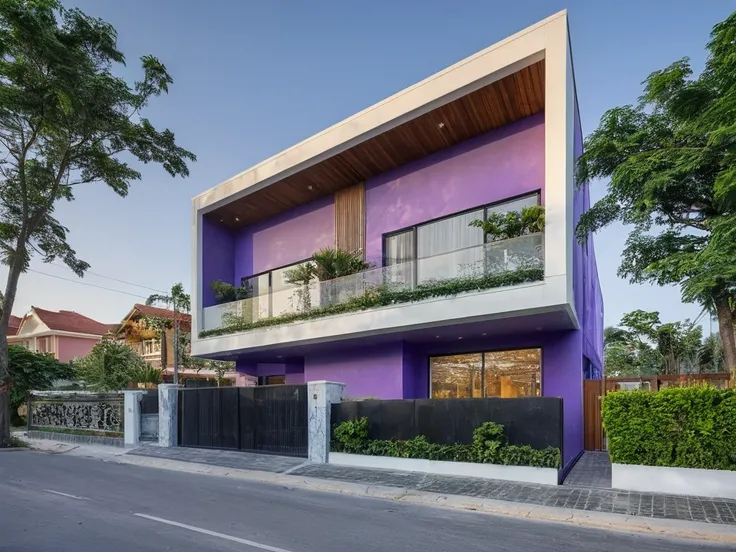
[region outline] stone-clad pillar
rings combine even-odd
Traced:
[[[329,458],[330,436],[331,425],[330,420],[331,404],[341,402],[345,384],[325,381],[308,382],[308,460],[317,463],[327,463]]]
[[[175,447],[178,443],[178,390],[181,386],[174,384],[162,384],[158,386],[159,400],[159,438],[158,442],[160,447]]]
[[[141,402],[144,392],[140,390],[124,390],[124,443],[126,447],[136,447],[140,444],[141,426]]]

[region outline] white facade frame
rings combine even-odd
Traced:
[[[465,322],[525,315],[558,310],[568,313],[572,326],[578,327],[573,294],[573,268],[574,116],[575,94],[566,9],[565,9],[339,123],[202,193],[192,200],[192,354],[202,356],[246,350],[253,351],[287,343],[304,344],[425,327],[448,321]],[[456,297],[355,313],[218,337],[198,338],[203,317],[202,294],[202,218],[204,214],[255,192],[414,118],[507,76],[541,59],[545,59],[545,280],[539,283],[474,293]]]

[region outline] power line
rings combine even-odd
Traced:
[[[136,287],[153,291],[160,293],[167,293],[165,291],[138,284],[115,278],[107,276],[88,270],[84,273],[93,275],[101,278]],[[52,265],[64,268],[68,268],[66,265],[62,265],[57,263],[51,263]]]
[[[142,296],[131,293],[124,291],[111,288],[77,280],[43,272],[28,268],[28,271],[31,272],[62,280],[82,285],[96,288],[136,297],[142,299],[147,299],[147,297]]]

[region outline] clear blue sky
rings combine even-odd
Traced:
[[[155,101],[145,113],[156,126],[172,128],[180,144],[195,152],[199,159],[187,180],[172,180],[160,167],[143,167],[144,177],[124,200],[98,183],[79,191],[75,202],[58,206],[58,216],[70,230],[70,242],[95,273],[164,290],[179,280],[190,288],[190,198],[206,189],[346,117],[566,7],[569,12],[576,78],[584,132],[592,132],[605,109],[637,100],[641,82],[650,72],[688,55],[698,70],[704,62],[704,49],[711,27],[736,8],[734,0],[680,1],[646,0],[594,1],[520,0],[515,2],[446,0],[297,0],[285,1],[219,0],[209,4],[176,0],[78,0],[77,5],[89,14],[104,18],[118,28],[119,44],[129,63],[123,74],[131,79],[139,76],[138,57],[150,53],[162,59],[176,80],[168,96]],[[596,236],[596,247],[608,324],[616,323],[624,312],[638,308],[660,311],[664,321],[698,317],[700,308],[681,304],[678,289],[631,285],[617,278],[616,271],[626,235],[623,227],[612,227]],[[118,322],[139,298],[30,273],[22,276],[14,313],[21,316],[32,304],[49,309],[72,309],[105,322]],[[89,273],[82,282],[109,287],[145,297],[150,291],[104,279]],[[33,260],[32,269],[76,280],[68,269]],[[602,182],[592,189],[593,200],[603,195]]]

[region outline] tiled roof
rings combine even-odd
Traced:
[[[63,331],[89,334],[96,335],[105,335],[109,330],[109,324],[104,324],[73,311],[68,311],[62,310],[58,312],[41,309],[36,307],[31,307],[44,324],[51,330]]]
[[[16,335],[20,325],[22,318],[17,316],[11,315],[9,320],[8,327],[8,335]]]
[[[135,304],[135,309],[141,314],[145,316],[175,320],[178,315],[172,310],[141,304]],[[179,321],[187,323],[191,323],[191,315],[184,313],[178,313]]]

